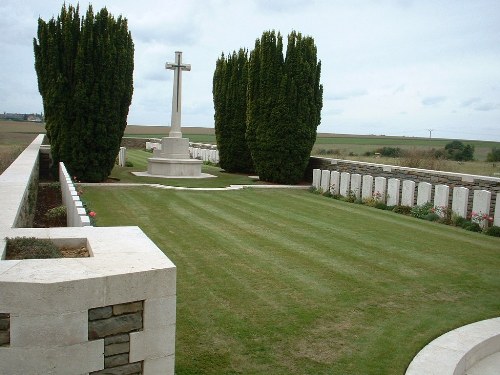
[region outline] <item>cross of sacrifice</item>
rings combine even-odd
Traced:
[[[171,127],[169,137],[178,138],[182,138],[181,127],[181,95],[182,75],[182,71],[191,71],[191,64],[182,64],[182,52],[176,51],[175,54],[175,63],[166,63],[165,68],[170,70],[174,70],[174,78],[173,91],[172,104]]]

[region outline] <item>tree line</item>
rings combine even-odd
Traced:
[[[316,138],[316,131],[321,119],[321,112],[323,101],[323,87],[320,83],[321,63],[317,58],[317,50],[313,38],[294,31],[288,35],[285,56],[283,52],[283,37],[274,31],[265,31],[261,38],[256,40],[254,48],[250,53],[244,48],[227,56],[223,55],[217,60],[213,80],[213,87],[215,130],[220,159],[220,167],[231,172],[246,172],[255,171],[261,180],[279,183],[294,184],[301,180]]]

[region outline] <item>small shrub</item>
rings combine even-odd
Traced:
[[[430,213],[433,208],[433,204],[430,202],[428,202],[421,205],[414,206],[411,210],[411,214],[412,216],[420,219],[424,219],[426,215]]]
[[[47,221],[48,226],[52,227],[57,226],[65,226],[66,224],[66,217],[67,213],[66,206],[62,205],[61,205],[48,210],[45,214]]]
[[[413,209],[409,206],[399,205],[397,206],[393,206],[395,207],[391,210],[394,212],[400,214],[407,215],[411,215],[411,210]]]
[[[488,236],[500,237],[500,227],[498,226],[492,226],[488,228],[487,228],[485,232],[485,234],[490,235]]]
[[[330,191],[326,191],[322,193],[323,196],[328,197],[332,197],[333,195]]]
[[[481,232],[482,230],[481,226],[478,223],[466,220],[462,225],[462,228],[469,231],[476,232]]]
[[[309,192],[316,194],[320,194],[321,193],[320,190],[317,189],[313,186],[312,185],[309,189]]]
[[[487,156],[487,162],[499,162],[500,160],[500,148],[492,148],[492,150]]]
[[[59,248],[53,244],[50,240],[31,237],[19,237],[15,238],[7,238],[6,259],[38,259],[61,258],[62,254]]]
[[[460,227],[464,224],[463,223],[467,221],[465,218],[454,213],[452,213],[451,218],[451,224],[452,224],[456,226]]]
[[[350,203],[354,203],[357,199],[356,194],[352,191],[350,191],[347,196],[343,197],[343,200]]]
[[[387,205],[385,203],[378,201],[377,201],[374,206],[375,208],[383,210],[387,210]]]
[[[384,147],[377,149],[375,152],[380,154],[381,156],[388,157],[392,157],[394,158],[399,157],[401,156],[403,152],[402,152],[401,148],[397,147]]]
[[[132,162],[127,160],[125,163],[125,167],[134,167],[134,164]]]
[[[438,221],[442,218],[439,215],[433,212],[431,212],[427,214],[423,217],[424,220],[436,222],[434,221]]]

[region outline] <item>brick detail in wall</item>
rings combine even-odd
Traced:
[[[10,342],[10,314],[4,313],[0,313],[0,347],[5,346],[9,346]]]
[[[130,337],[129,333],[143,330],[143,316],[144,300],[127,303],[90,309],[88,312],[88,340],[104,339],[104,369],[96,372],[92,372],[91,375],[138,375],[143,373],[143,362],[129,363],[130,343]]]

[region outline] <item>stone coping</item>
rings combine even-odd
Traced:
[[[494,318],[470,324],[456,329],[444,334],[431,342],[418,353],[410,364],[405,375],[465,375],[468,370],[485,358],[495,353],[500,352],[500,318]]]
[[[202,188],[182,187],[166,185],[157,184],[139,183],[79,183],[80,186],[95,186],[118,187],[136,187],[141,186],[169,190],[201,191],[223,191],[238,190],[254,188],[265,189],[301,189],[306,190],[311,188],[311,185],[278,185],[280,184],[272,185],[264,184],[232,185],[227,186],[229,187],[211,188]]]
[[[457,177],[464,178],[467,180],[472,181],[476,179],[486,180],[495,182],[500,183],[500,178],[487,176],[467,174],[452,172],[423,169],[406,167],[383,164],[349,160],[341,159],[327,158],[329,157],[312,156],[311,158],[327,160],[330,160],[333,165],[337,164],[338,162],[376,167],[382,168],[386,171],[391,172],[392,169],[395,169],[405,171],[411,171],[415,172],[436,174]]]

